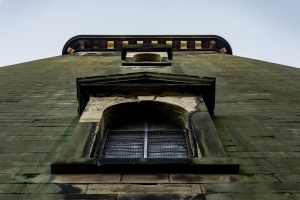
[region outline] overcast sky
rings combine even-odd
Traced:
[[[258,59],[300,68],[300,0],[184,0],[110,0],[106,1],[94,0],[0,0],[0,53],[0,66],[4,66],[44,58],[60,55],[65,42],[73,36],[83,34],[118,34],[122,35],[129,34],[200,34],[208,34],[219,35],[225,38],[231,45],[234,55]]]

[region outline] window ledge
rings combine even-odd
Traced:
[[[51,173],[56,174],[93,173],[181,173],[204,174],[239,174],[239,165],[236,159],[230,158],[211,157],[209,158],[178,159],[124,159],[122,163],[119,158],[117,162],[115,159],[105,159],[101,165],[97,165],[97,159],[89,158],[67,159],[69,160],[63,159],[57,160],[51,164]]]

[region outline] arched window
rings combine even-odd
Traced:
[[[98,156],[99,159],[106,158],[192,158],[192,152],[186,126],[184,126],[185,110],[179,107],[170,104],[148,101],[145,102],[120,104],[107,109],[104,116],[105,124],[106,124],[101,145]]]

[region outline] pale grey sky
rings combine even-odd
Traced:
[[[299,50],[300,46],[300,0],[294,0],[188,0],[184,1],[174,0],[110,0],[106,1],[94,0],[49,0],[45,1],[37,0],[0,0],[0,41],[1,47],[0,66],[3,66],[60,55],[64,44],[71,37],[82,34],[153,34],[208,34],[219,35],[225,38],[231,45],[234,55],[252,58],[300,68]]]

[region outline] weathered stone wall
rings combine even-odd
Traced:
[[[122,67],[119,54],[103,56],[62,56],[30,62],[8,67],[0,68],[0,182],[0,199],[23,199],[106,198],[116,199],[128,194],[158,194],[167,198],[185,196],[191,198],[205,192],[206,200],[221,199],[299,199],[300,178],[299,147],[299,140],[300,128],[299,124],[300,102],[299,90],[300,80],[300,69],[234,56],[208,53],[179,52],[174,54],[172,66],[163,68],[147,69]],[[121,174],[77,175],[50,175],[50,164],[57,154],[62,152],[70,139],[79,120],[77,113],[76,88],[76,78],[90,76],[143,71],[145,70],[164,73],[182,74],[217,77],[216,104],[215,114],[213,120],[220,136],[227,155],[238,159],[241,164],[240,176],[222,175],[152,174],[143,175]]]

